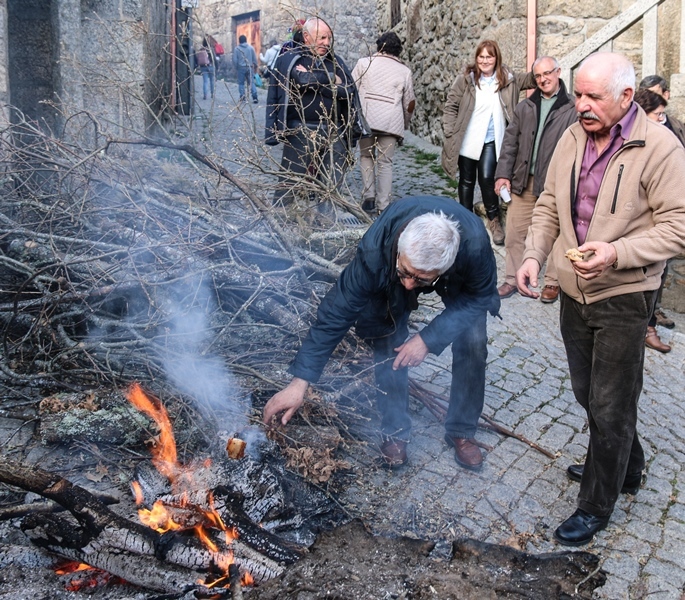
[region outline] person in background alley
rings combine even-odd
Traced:
[[[318,380],[332,352],[352,325],[373,348],[378,409],[381,416],[381,455],[384,466],[397,467],[406,463],[411,426],[409,411],[408,368],[418,367],[429,353],[440,354],[448,345],[452,344],[452,383],[445,427],[447,443],[455,448],[456,462],[467,469],[478,470],[484,459],[474,438],[484,402],[487,349],[486,315],[498,315],[500,302],[496,287],[496,265],[490,240],[481,219],[449,198],[421,196],[397,200],[382,212],[361,240],[355,256],[319,306],[316,320],[290,368],[293,378],[289,385],[270,399],[264,409],[263,420],[268,427],[276,416],[284,426],[302,405],[308,385]],[[419,333],[407,339],[409,313],[418,308],[418,294],[434,292],[442,298],[445,308]]]
[[[533,81],[524,74],[516,75],[503,65],[500,48],[495,40],[484,40],[477,46],[474,63],[467,66],[466,71],[458,76],[450,88],[444,109],[443,122],[444,140],[442,152],[442,167],[453,180],[459,168],[458,194],[460,203],[472,211],[476,179],[479,184],[493,241],[496,245],[503,245],[505,236],[500,217],[499,199],[495,190],[495,172],[505,130],[519,101],[519,93],[523,87],[533,87]]]
[[[415,97],[413,87],[411,70],[399,59],[402,49],[402,44],[396,33],[391,31],[382,34],[376,41],[377,52],[370,57],[360,59],[352,72],[359,93],[363,114],[373,134],[360,139],[360,159],[363,188],[362,197],[362,209],[369,214],[375,215],[384,210],[392,200],[392,168],[393,158],[397,144],[401,143],[415,107]]]
[[[635,76],[633,65],[622,55],[604,52],[591,55],[578,68],[574,82],[575,105],[580,121],[568,128],[560,140],[549,167],[544,190],[536,204],[524,254],[524,263],[517,273],[518,292],[531,298],[539,295],[527,286],[537,287],[540,267],[551,252],[555,262],[561,289],[560,328],[567,355],[572,387],[577,401],[587,411],[589,439],[585,465],[570,465],[567,471],[571,480],[580,480],[577,510],[556,529],[553,536],[563,545],[577,546],[589,543],[597,532],[606,528],[620,492],[634,494],[639,490],[646,459],[637,432],[638,401],[642,389],[646,331],[666,260],[685,250],[685,205],[682,201],[682,191],[685,187],[685,149],[666,128],[647,118],[645,112],[634,102]]]
[[[575,105],[560,77],[560,69],[555,57],[540,57],[533,64],[532,69],[537,88],[532,95],[519,103],[505,132],[495,174],[495,189],[500,195],[503,187],[511,194],[511,201],[507,209],[505,246],[506,254],[504,283],[497,289],[501,298],[508,298],[517,293],[516,282],[516,273],[523,260],[524,243],[536,201],[542,192],[549,163],[558,141],[568,126],[577,121]],[[541,298],[541,302],[550,303],[557,301],[559,290],[553,259],[548,259]]]
[[[671,318],[666,315],[661,306],[661,302],[663,290],[669,271],[668,261],[662,277],[662,282],[658,293],[653,317],[650,321],[650,325],[654,330],[654,335],[650,335],[650,331],[648,328],[648,334],[645,342],[647,346],[659,350],[653,346],[659,345],[668,346],[663,344],[656,334],[656,325],[671,329],[675,328],[675,323]],[[667,81],[659,75],[651,75],[642,79],[639,86],[638,94],[643,89],[656,93],[660,96],[668,103],[670,96],[670,90]],[[685,146],[685,124],[678,119],[664,111],[659,122],[660,122],[676,135],[680,142]]]
[[[203,99],[214,98],[215,88],[215,57],[205,37],[202,42],[202,46],[198,49],[195,55],[196,63],[200,70],[203,80]]]
[[[270,46],[264,54],[260,53],[259,58],[264,65],[264,69],[263,73],[266,80],[270,80],[271,76],[271,71],[274,67],[279,55],[280,55],[281,45],[275,39],[270,42]]]
[[[249,87],[253,101],[256,105],[258,102],[257,90],[254,76],[258,67],[257,57],[254,48],[248,43],[245,35],[239,36],[239,43],[234,50],[232,60],[237,73],[240,101],[247,102],[247,96],[246,83]]]

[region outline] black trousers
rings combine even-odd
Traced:
[[[581,304],[561,293],[560,326],[569,364],[572,387],[576,399],[587,413],[590,437],[584,470],[578,498],[578,507],[596,516],[609,516],[612,512],[626,474],[637,474],[645,468],[645,458],[636,429],[638,400],[642,390],[646,327],[655,301],[656,292],[639,292],[616,296],[591,304]]]
[[[473,212],[473,204],[476,179],[480,187],[487,216],[491,220],[499,216],[499,199],[494,188],[496,168],[497,164],[495,142],[485,143],[479,160],[474,160],[461,155],[458,160],[459,174],[458,195],[460,203],[469,210]]]

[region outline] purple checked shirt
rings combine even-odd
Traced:
[[[625,116],[610,129],[610,141],[599,156],[592,134],[588,136],[579,176],[573,222],[576,235],[579,245],[584,244],[603,178],[608,164],[611,158],[629,137],[637,114],[637,105],[633,102]]]

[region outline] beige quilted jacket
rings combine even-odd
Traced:
[[[411,73],[410,69],[397,58],[387,54],[377,53],[369,57],[360,59],[353,70],[352,74],[358,89],[363,113],[369,125],[373,131],[395,135],[399,138],[403,138],[404,131],[408,126],[412,113],[408,110],[410,105],[415,99]]]

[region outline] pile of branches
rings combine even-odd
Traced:
[[[106,383],[118,384],[140,378],[162,380],[170,362],[183,363],[188,352],[195,356],[218,356],[235,373],[250,376],[274,388],[268,373],[285,365],[305,334],[319,297],[339,273],[340,266],[305,249],[300,234],[278,219],[269,203],[249,186],[192,146],[142,139],[135,141],[98,137],[90,150],[49,135],[25,121],[5,125],[0,135],[0,275],[3,285],[0,290],[0,378],[29,387],[81,390]]]

